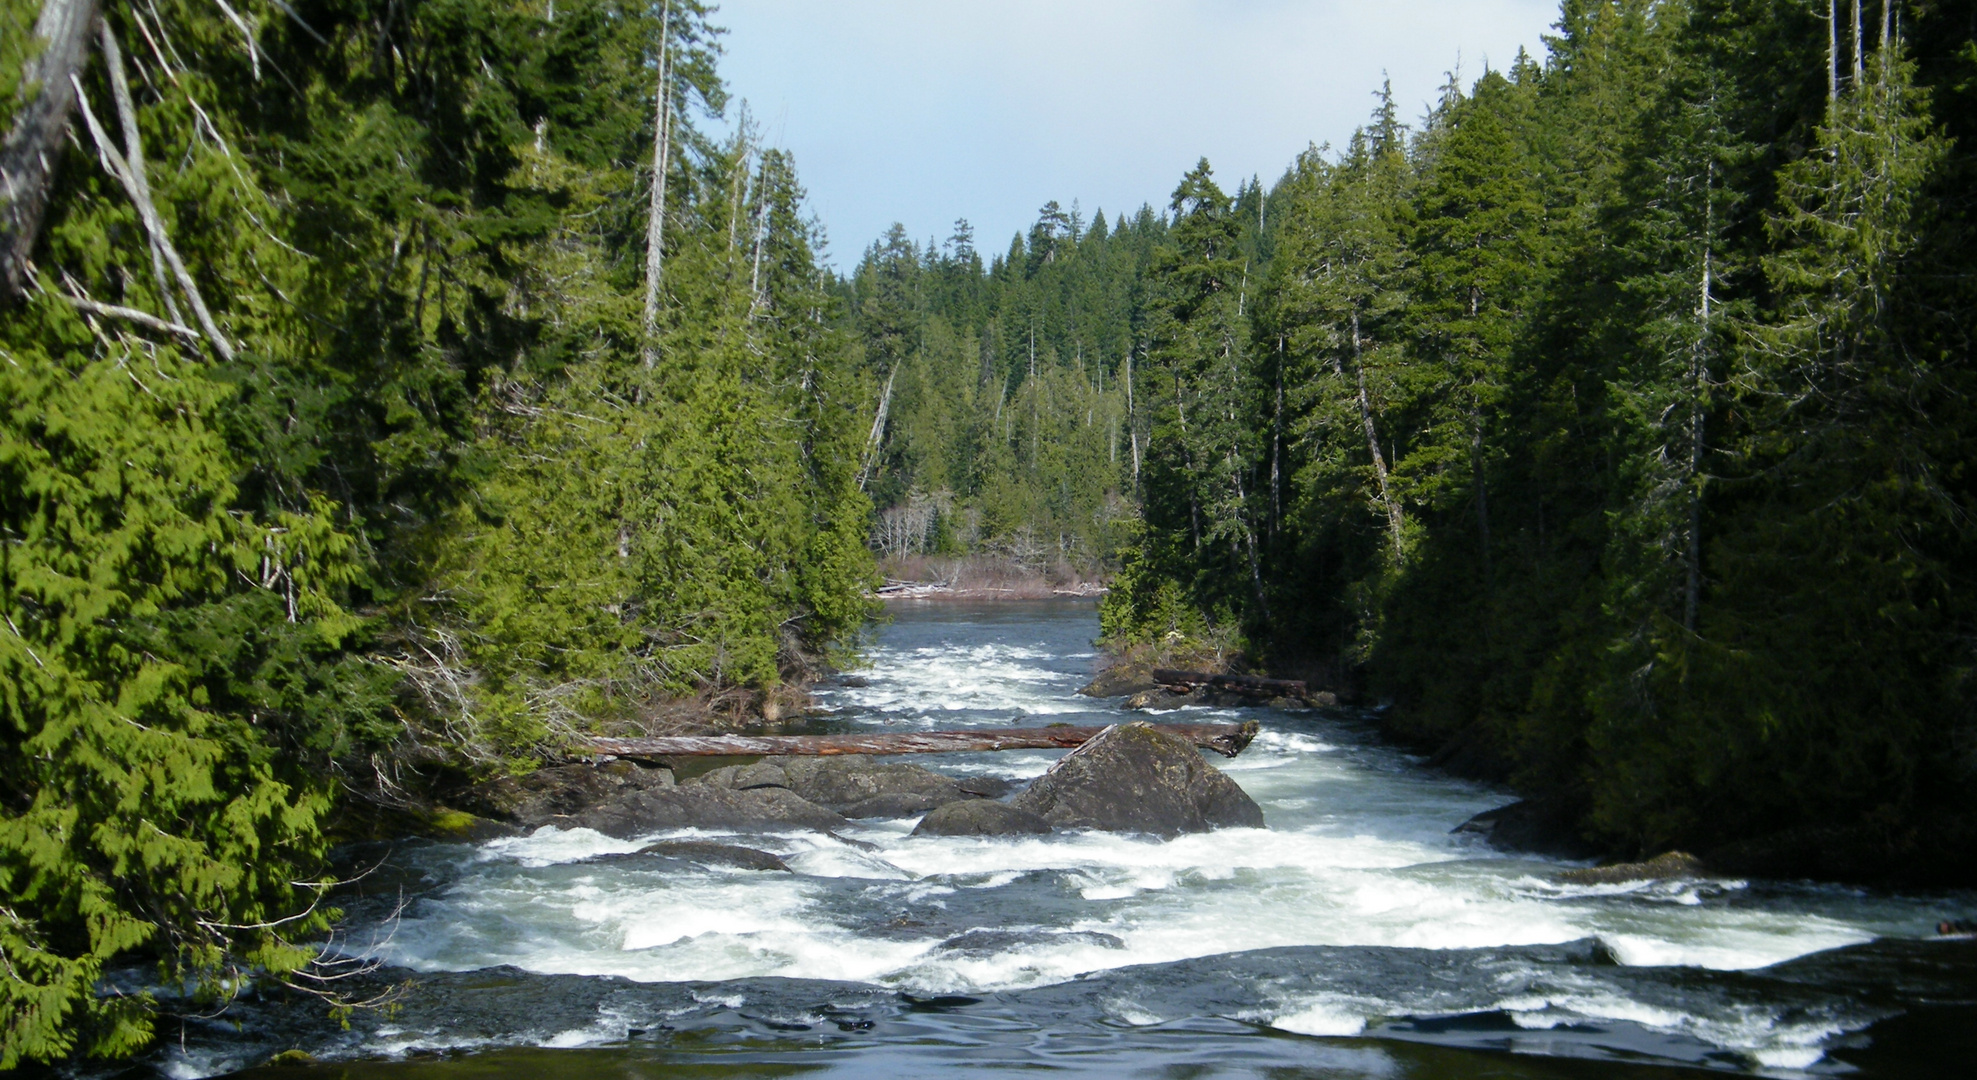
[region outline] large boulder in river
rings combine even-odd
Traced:
[[[1014,807],[1034,813],[1056,826],[1172,836],[1224,827],[1263,827],[1261,808],[1230,778],[1208,763],[1191,742],[1138,721],[1110,727],[1061,759],[1013,800]]]
[[[462,793],[458,800],[463,807],[485,817],[532,829],[644,791],[670,789],[675,785],[670,769],[642,767],[626,760],[615,760],[600,764],[579,763],[538,769],[525,775],[501,777],[481,783]]]
[[[868,755],[838,755],[813,757],[769,757],[751,765],[726,767],[686,782],[685,788],[704,786],[742,790],[784,788],[802,798],[849,818],[916,816],[943,805],[975,797],[950,778],[917,765],[878,760]]]
[[[781,787],[735,789],[706,784],[693,784],[670,788],[645,789],[617,798],[555,822],[561,826],[590,828],[614,837],[630,838],[655,832],[686,828],[708,828],[760,832],[806,829],[828,832],[848,826],[846,818]]]
[[[1053,831],[1052,823],[1036,813],[1009,804],[987,799],[973,799],[947,804],[928,813],[913,831],[913,836],[1014,836],[1047,834]]]

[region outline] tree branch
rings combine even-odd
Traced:
[[[231,345],[218,328],[197,287],[170,238],[149,194],[148,185],[143,178],[142,147],[136,140],[136,124],[119,51],[109,25],[102,24],[99,39],[112,80],[113,93],[122,124],[129,140],[130,160],[119,153],[96,118],[79,80],[72,73],[70,79],[80,109],[106,170],[119,181],[138,210],[143,223],[185,295],[207,340],[224,361],[232,362],[235,354]]]

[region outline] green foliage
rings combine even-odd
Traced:
[[[163,1],[107,11],[130,89],[132,142],[105,54],[95,55],[83,84],[102,135],[79,122],[35,256],[41,279],[0,327],[0,949],[10,976],[0,984],[1,1067],[74,1055],[124,1056],[149,1041],[154,1000],[103,982],[116,970],[155,963],[161,984],[219,1001],[259,978],[317,990],[310,942],[334,915],[316,905],[336,799],[415,796],[433,762],[458,770],[524,767],[571,735],[642,720],[671,698],[774,685],[846,650],[872,611],[867,501],[858,488],[860,373],[814,251],[791,161],[743,136],[719,145],[696,130],[689,107],[724,108],[706,5],[574,0],[552,8],[481,0],[244,6],[247,31],[213,5]],[[662,318],[649,339],[640,304],[657,93],[673,103]],[[158,235],[108,165],[110,151],[145,164]],[[0,60],[17,72],[20,40],[8,33]]]
[[[1393,703],[1392,728],[1427,745],[1459,744],[1474,768],[1579,807],[1587,833],[1620,849],[1705,848],[1798,827],[1926,834],[1931,820],[1972,818],[1971,577],[1970,251],[1967,141],[1975,57],[1958,16],[1921,8],[1862,32],[1865,64],[1827,99],[1825,9],[1814,4],[1566,2],[1543,65],[1526,58],[1447,93],[1410,138],[1385,101],[1342,154],[1306,153],[1268,195],[1212,193],[1201,168],[1186,177],[1149,301],[1160,396],[1141,489],[1144,522],[1103,611],[1107,634],[1134,641],[1201,626],[1244,626],[1272,663],[1321,671]],[[1235,249],[1250,254],[1257,296],[1230,285]],[[1249,235],[1244,205],[1269,211]]]
[[[920,248],[897,227],[868,251],[849,283],[846,328],[864,344],[865,414],[875,419],[884,400],[884,422],[874,424],[861,455],[865,489],[880,509],[870,540],[884,554],[989,554],[1041,569],[1058,562],[1090,574],[1107,565],[1129,519],[1139,453],[1145,446],[1150,416],[1133,396],[1133,364],[1145,362],[1145,276],[1165,223],[1146,209],[1136,222],[1086,229],[1081,212],[1052,202],[1026,236],[1014,236],[1010,252],[984,266],[965,219],[944,246]]]

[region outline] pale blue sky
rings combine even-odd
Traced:
[[[1308,143],[1341,144],[1368,115],[1383,72],[1390,74],[1404,117],[1420,116],[1459,59],[1465,84],[1490,65],[1506,66],[1521,45],[1540,55],[1558,0],[1057,0],[723,0],[714,22],[729,28],[722,70],[735,96],[747,99],[767,141],[793,151],[813,208],[830,231],[832,262],[845,269],[895,220],[917,239],[946,238],[956,216],[973,221],[984,252],[1005,251],[1012,232],[1029,226],[1043,202],[1079,200],[1085,215],[1163,205],[1182,174],[1205,154],[1227,190],[1254,173],[1272,182]]]

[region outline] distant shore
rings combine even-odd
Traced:
[[[874,593],[883,600],[968,601],[1018,601],[1093,598],[1105,595],[1108,590],[1103,584],[1084,583],[1068,588],[986,587],[956,587],[941,583],[890,581]]]
[[[1037,564],[998,556],[974,555],[959,557],[910,556],[885,558],[880,567],[885,583],[874,592],[882,600],[979,601],[1034,600],[1099,597],[1107,592],[1107,582],[1102,574],[1083,571],[1063,559]]]

